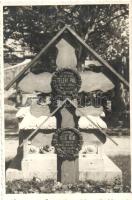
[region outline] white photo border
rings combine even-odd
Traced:
[[[130,69],[129,73],[130,79],[130,86],[132,85],[132,49],[132,4],[131,0],[97,0],[93,2],[93,0],[44,0],[46,1],[40,0],[4,0],[2,1],[4,2],[0,1],[0,29],[1,27],[0,35],[0,145],[0,150],[1,160],[0,158],[1,164],[0,163],[1,173],[1,187],[1,191],[0,195],[1,199],[6,200],[22,200],[25,198],[31,200],[29,199],[38,200],[72,200],[117,200],[128,200],[132,199],[132,193],[103,193],[105,194],[97,193],[92,194],[94,193],[81,194],[77,193],[73,194],[6,194],[5,191],[5,144],[4,125],[4,84],[3,55],[3,6],[12,6],[37,5],[35,6],[44,5],[70,5],[74,4],[78,5],[85,4],[83,5],[90,4],[122,4],[129,4],[129,28],[130,32],[129,37],[130,40],[129,45],[130,53],[129,51],[130,65]],[[131,145],[132,143],[132,137],[131,128],[132,122],[131,115],[130,116],[130,139]],[[131,98],[130,100],[130,114],[131,114],[132,104]],[[132,87],[130,87],[130,95],[131,97],[132,91]],[[131,190],[132,188],[132,180],[131,182]],[[131,160],[131,167],[132,165],[132,158]],[[131,146],[131,153],[132,151],[132,145]]]

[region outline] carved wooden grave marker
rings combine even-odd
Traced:
[[[52,144],[55,146],[56,152],[58,156],[58,180],[65,184],[70,183],[76,183],[79,179],[78,158],[79,150],[81,150],[82,140],[82,138],[78,130],[77,130],[75,110],[71,104],[67,105],[67,101],[66,104],[58,111],[60,118],[58,119],[57,117],[58,123],[58,129],[53,138]],[[81,85],[81,78],[77,71],[75,70],[74,70],[77,64],[76,59],[77,61],[74,48],[63,39],[61,39],[57,45],[58,50],[60,50],[58,53],[57,59],[57,63],[59,70],[55,72],[55,73],[52,78],[52,83],[51,81],[53,99],[56,99],[59,103],[59,101],[63,101],[67,98],[70,98],[71,100],[76,99]],[[71,65],[71,69],[69,68]],[[62,54],[62,56],[59,55]],[[61,63],[62,67],[60,65]]]
[[[57,172],[57,168],[56,164],[58,163],[58,180],[65,184],[70,183],[76,183],[79,179],[80,181],[91,180],[95,180],[100,181],[100,174],[102,179],[106,181],[107,174],[110,182],[113,171],[112,166],[114,166],[114,178],[118,173],[121,178],[121,171],[115,168],[115,166],[110,164],[111,170],[108,170],[108,164],[104,167],[102,167],[104,163],[108,162],[108,159],[103,158],[106,162],[102,163],[102,155],[100,156],[98,152],[99,148],[88,145],[89,146],[83,146],[81,153],[79,151],[83,142],[77,127],[84,129],[84,118],[82,124],[80,119],[84,116],[86,121],[85,125],[86,129],[92,128],[96,128],[103,134],[103,138],[107,137],[116,144],[102,129],[103,127],[98,124],[98,120],[88,117],[94,113],[90,114],[89,109],[89,105],[85,106],[83,93],[88,93],[95,91],[100,90],[104,92],[111,90],[114,86],[110,80],[106,78],[103,74],[90,71],[77,73],[77,60],[74,48],[62,37],[69,38],[71,42],[76,40],[94,57],[103,65],[110,69],[114,74],[128,86],[129,84],[105,61],[78,36],[67,24],[39,53],[6,87],[7,91],[16,81],[18,87],[24,92],[23,97],[25,98],[30,94],[37,91],[52,96],[52,105],[50,108],[50,113],[46,114],[46,110],[42,113],[47,115],[48,115],[44,121],[33,130],[33,132],[22,141],[18,148],[24,147],[33,136],[37,135],[42,127],[52,116],[56,115],[57,123],[57,131],[52,139],[52,143],[55,147],[57,153],[52,156],[47,155],[38,157],[38,154],[33,162],[30,156],[27,159],[27,155],[23,158],[22,165],[22,174],[18,175],[19,177],[14,177],[14,173],[12,173],[12,167],[8,174],[13,174],[12,178],[20,179],[23,177],[31,179],[35,176],[40,176],[40,178],[47,179],[47,174],[52,178],[56,179]],[[58,43],[56,45],[58,52],[56,60],[56,71],[54,75],[46,71],[51,67],[50,72],[53,70],[53,61],[49,62],[48,68],[43,67],[45,72],[38,74],[33,74],[32,66],[38,68],[39,58],[42,65],[43,60],[42,57],[57,39]],[[89,138],[88,143],[91,139],[91,144],[97,144],[98,140],[93,140],[89,134]],[[80,107],[80,96],[81,95],[83,100],[82,111]],[[50,59],[50,55],[53,59],[56,54],[56,50],[54,55],[49,54],[46,56]],[[35,106],[35,111],[38,115],[38,107]],[[80,113],[77,118],[76,111]],[[26,74],[30,67],[31,71]],[[47,160],[49,164],[46,169]],[[66,34],[70,32],[70,37]],[[58,162],[56,162],[56,157],[58,157]],[[56,121],[54,127],[56,130]],[[60,35],[62,39],[59,40]],[[73,41],[72,35],[75,39]],[[97,107],[95,111],[97,114]],[[52,91],[50,90],[52,85]],[[58,104],[59,100],[61,104]],[[80,155],[78,160],[78,154]],[[37,167],[33,167],[37,164]],[[76,102],[74,105],[73,101]]]

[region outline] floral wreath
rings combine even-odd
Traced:
[[[72,69],[66,68],[62,68],[64,69],[60,69],[55,72],[52,78],[51,86],[53,90],[54,93],[55,91],[55,94],[58,94],[62,96],[67,96],[67,95],[72,97],[73,96],[77,96],[77,94],[81,86],[82,80],[81,82],[81,78],[78,72]],[[69,72],[73,73],[74,77],[75,75],[76,83],[76,90],[67,92],[63,90],[62,90],[59,88],[57,83],[56,78],[60,76],[61,72],[62,73],[64,72]]]
[[[54,133],[52,141],[52,144],[55,148],[55,153],[57,153],[58,157],[62,158],[64,160],[73,160],[77,158],[78,156],[79,151],[81,150],[83,143],[83,138],[79,131],[80,130],[78,130],[74,128],[61,128],[59,129]],[[63,148],[63,144],[62,144],[59,142],[59,138],[63,131],[70,131],[75,133],[78,137],[78,142],[73,150],[73,153],[65,152]]]

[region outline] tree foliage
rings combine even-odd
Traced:
[[[101,55],[108,60],[113,60],[118,57],[120,58],[124,55],[128,58],[128,5],[89,5],[57,6],[38,6],[4,7],[4,39],[5,45],[9,38],[19,42],[23,47],[29,47],[31,51],[36,52],[40,51],[43,46],[66,24],[70,25],[81,37]],[[80,57],[83,55],[80,51]],[[7,48],[11,50],[10,48],[6,46]]]

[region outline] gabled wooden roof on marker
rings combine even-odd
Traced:
[[[82,39],[80,36],[67,25],[65,25],[49,42],[33,59],[28,65],[27,63],[27,65],[15,78],[4,88],[7,90],[24,75],[24,74],[44,53],[46,53],[47,49],[60,37],[65,30],[68,30],[81,44],[82,45],[92,54],[94,58],[99,61],[102,65],[106,66],[109,70],[113,72],[113,74],[115,74],[117,78],[121,81],[127,86],[129,87],[129,83],[114,69],[113,69],[111,65],[109,64],[99,55],[86,43]]]

